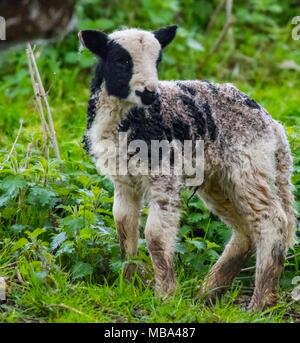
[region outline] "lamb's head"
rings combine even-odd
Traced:
[[[172,41],[175,36],[177,27],[174,25],[151,32],[135,29],[128,29],[116,31],[109,35],[99,31],[89,30],[84,30],[79,33],[79,37],[83,45],[100,58],[102,59],[102,64],[101,71],[108,94],[120,98],[137,105],[150,105],[156,99],[158,90],[158,66],[160,62],[163,48]]]

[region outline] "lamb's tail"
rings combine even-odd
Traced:
[[[287,247],[291,247],[294,245],[296,236],[296,213],[294,201],[293,188],[291,181],[291,177],[293,168],[293,163],[292,156],[290,148],[289,143],[286,136],[285,130],[282,125],[278,123],[276,126],[277,136],[278,138],[276,156],[276,179],[277,193],[280,199],[283,208],[286,214],[287,218]]]

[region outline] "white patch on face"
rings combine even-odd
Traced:
[[[109,35],[109,37],[126,49],[132,58],[133,64],[133,74],[129,84],[130,92],[127,100],[138,105],[142,105],[141,98],[134,92],[138,91],[142,92],[146,89],[152,92],[158,92],[158,76],[156,64],[161,48],[160,44],[153,33],[136,29],[127,29],[129,30],[116,31]]]

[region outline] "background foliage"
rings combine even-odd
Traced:
[[[300,110],[299,99],[300,41],[293,41],[291,35],[292,28],[291,19],[300,13],[299,1],[257,0],[234,2],[234,41],[226,38],[216,52],[210,53],[227,19],[224,9],[218,16],[212,29],[207,32],[208,23],[219,1],[168,0],[105,1],[101,0],[82,0],[78,2],[76,29],[60,40],[37,45],[35,52],[44,83],[50,98],[63,164],[59,164],[52,155],[48,161],[44,156],[41,129],[30,80],[24,47],[0,54],[0,65],[0,276],[5,276],[9,287],[7,302],[0,305],[0,321],[192,321],[218,322],[223,321],[299,321],[299,304],[291,299],[292,278],[299,273],[299,246],[290,252],[282,282],[282,301],[276,308],[257,314],[244,313],[240,308],[253,290],[255,260],[250,259],[248,267],[236,281],[231,291],[211,309],[196,301],[195,295],[203,277],[222,251],[231,233],[216,217],[207,211],[200,200],[194,197],[187,206],[187,200],[191,194],[187,189],[182,192],[182,218],[178,238],[176,264],[179,281],[177,296],[163,302],[153,298],[151,265],[141,228],[140,253],[135,262],[141,267],[131,284],[123,281],[122,274],[124,264],[120,258],[120,251],[112,216],[113,190],[110,182],[97,174],[93,163],[83,150],[81,141],[85,128],[85,115],[89,92],[89,80],[95,60],[88,52],[78,53],[77,30],[87,28],[101,29],[108,32],[124,26],[153,29],[175,23],[179,25],[177,37],[165,52],[160,74],[162,79],[207,79],[219,82],[231,82],[257,100],[277,119],[284,123],[290,139],[295,165],[294,181],[297,207],[300,211]],[[20,118],[24,119],[23,129],[11,158],[6,160],[18,130]],[[143,225],[147,212],[145,208],[143,216]]]

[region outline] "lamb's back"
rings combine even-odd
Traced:
[[[267,134],[274,122],[265,109],[245,94],[230,84],[217,84],[206,81],[160,81],[159,87],[160,91],[160,109],[163,122],[172,127],[172,123],[176,123],[175,127],[179,126],[186,127],[183,131],[187,131],[187,125],[192,131],[192,138],[201,138],[205,140],[216,141],[226,144],[231,144],[240,143],[249,144],[254,140]]]

